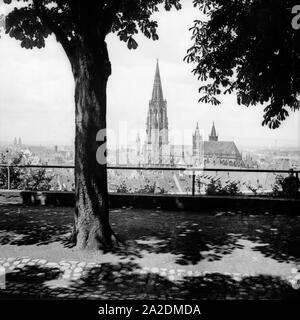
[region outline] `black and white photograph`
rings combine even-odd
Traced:
[[[33,306],[41,301],[80,302],[92,301],[97,307],[91,317],[107,319],[117,315],[118,319],[173,316],[205,318],[204,301],[300,301],[300,0],[289,0],[0,0],[0,306],[25,300]],[[133,306],[137,300],[141,303],[139,308]]]

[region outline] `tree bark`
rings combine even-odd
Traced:
[[[98,149],[106,147],[106,136],[104,141],[96,141],[96,137],[100,130],[105,133],[106,127],[106,90],[108,78],[111,72],[107,49],[104,39],[101,43],[97,43],[98,50],[93,52],[93,48],[89,48],[85,43],[78,47],[71,60],[72,69],[75,82],[75,121],[76,125],[75,142],[75,195],[76,199],[75,216],[75,222],[73,235],[76,240],[76,246],[80,249],[86,249],[90,250],[111,247],[113,243],[112,241],[113,233],[109,223],[109,210],[107,180],[106,151],[100,164],[97,160],[96,155]]]

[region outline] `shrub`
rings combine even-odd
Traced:
[[[212,195],[219,194],[221,192],[222,188],[222,186],[220,180],[217,180],[211,179],[209,184],[207,185],[206,194],[208,195]]]
[[[136,190],[137,193],[143,193],[150,194],[154,194],[156,189],[156,183],[151,184],[149,180],[147,180],[146,184],[142,187],[141,188]]]
[[[283,195],[283,190],[282,192],[283,186],[284,177],[281,175],[276,175],[275,180],[275,182],[273,186],[272,187],[272,191],[270,195],[270,196],[275,197],[282,197]]]
[[[299,194],[298,190],[300,186],[300,182],[298,178],[292,174],[284,178],[283,176],[279,175],[276,176],[274,185],[273,186],[271,196],[276,197],[292,198],[296,198]]]
[[[224,185],[223,187],[220,181],[221,180],[217,180],[211,179],[209,184],[207,185],[206,194],[209,195],[229,195],[233,196],[239,194],[240,192],[240,183],[238,182],[232,182],[226,183],[225,187]]]
[[[31,161],[25,157],[22,152],[11,152],[7,151],[0,154],[0,163],[6,165],[11,165],[10,170],[10,189],[27,190],[34,190],[47,191],[51,189],[51,182],[54,177],[46,173],[46,169],[42,168],[33,169],[31,168],[26,168],[12,167],[15,165],[30,165]],[[0,170],[0,188],[4,189],[8,189],[8,172],[7,168],[3,167]]]
[[[239,182],[230,182],[226,184],[222,189],[223,194],[226,195],[232,195],[232,196],[236,195],[240,193],[240,186]]]
[[[118,187],[117,185],[117,192],[120,193],[128,193],[130,192],[130,188],[127,185],[125,180],[124,179]]]

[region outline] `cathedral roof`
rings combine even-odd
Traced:
[[[204,141],[204,151],[205,155],[209,155],[213,156],[215,154],[221,156],[219,155],[230,156],[234,156],[241,157],[240,153],[238,149],[233,141]]]
[[[163,94],[161,81],[159,67],[158,59],[157,61],[155,75],[153,87],[152,96],[152,101],[162,101],[163,99]]]

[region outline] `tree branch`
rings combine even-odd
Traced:
[[[68,39],[61,27],[58,24],[54,23],[47,13],[44,6],[40,3],[42,2],[38,0],[33,0],[33,3],[36,10],[38,16],[41,20],[55,35],[58,41],[60,42],[69,58],[70,58],[72,54],[72,50],[71,43]]]
[[[111,1],[104,9],[102,13],[103,24],[102,29],[103,32],[106,36],[108,34],[112,26],[112,23],[115,16],[119,10],[122,4],[122,0],[111,0]]]

